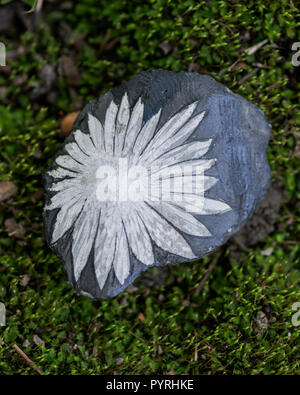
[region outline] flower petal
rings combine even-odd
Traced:
[[[137,137],[137,136],[141,129],[143,120],[144,106],[142,102],[141,103],[141,98],[139,98],[132,111],[127,129],[122,155],[123,156],[125,156],[131,151]]]
[[[122,98],[121,103],[119,107],[116,123],[115,140],[115,144],[114,149],[115,155],[120,156],[122,153],[122,151],[126,134],[127,126],[129,121],[130,115],[130,109],[129,104],[128,97],[127,93],[125,93]]]
[[[55,161],[58,165],[69,170],[75,171],[80,173],[84,173],[83,172],[85,168],[83,165],[77,162],[72,158],[68,155],[61,155],[57,157]]]
[[[44,208],[47,210],[51,210],[56,209],[62,207],[66,204],[71,200],[79,200],[81,197],[81,190],[77,187],[79,186],[75,186],[67,189],[65,189],[57,193],[52,197],[51,198],[51,203],[47,206]]]
[[[104,127],[105,145],[105,151],[110,154],[113,154],[113,142],[115,134],[116,120],[117,113],[118,111],[118,106],[114,103],[113,99],[106,111]]]
[[[148,164],[153,162],[154,160],[167,151],[172,148],[183,143],[194,131],[204,117],[205,111],[191,118],[191,116],[197,106],[198,102],[193,103],[174,115],[170,120],[165,123],[157,133],[141,157],[140,164]]]
[[[116,276],[119,282],[123,285],[125,280],[128,276],[130,271],[130,262],[128,244],[123,224],[118,230],[117,234],[115,252],[113,264]]]
[[[96,117],[89,113],[88,116],[88,125],[91,137],[94,144],[98,152],[104,150],[104,132],[102,124]]]
[[[190,214],[180,208],[168,203],[162,202],[164,203],[149,203],[152,207],[162,215],[166,220],[179,229],[184,232],[192,235],[202,237],[207,237],[212,235],[207,228],[203,224],[197,220]]]
[[[210,215],[215,214],[224,213],[228,211],[231,211],[232,209],[229,205],[222,201],[206,198],[204,200],[204,208],[203,206],[204,214],[206,215]]]
[[[91,156],[95,154],[97,152],[94,145],[93,144],[91,138],[88,134],[84,133],[80,130],[79,129],[75,131],[74,136],[75,140],[77,143],[79,147],[87,156]]]
[[[97,233],[98,217],[94,213],[93,209],[90,204],[86,202],[82,210],[75,223],[74,228],[72,234],[72,255],[73,259],[74,271],[75,280],[78,281],[80,277],[81,273],[84,268],[86,264],[91,250],[94,242],[96,231]]]
[[[202,159],[197,159],[189,161],[181,162],[178,166],[177,164],[169,166],[164,166],[162,163],[161,167],[156,170],[155,168],[151,169],[151,177],[155,179],[159,177],[163,179],[173,177],[182,177],[182,175],[186,176],[202,174],[206,170],[210,168],[216,163],[216,159],[208,159],[210,160]]]
[[[90,163],[90,159],[89,156],[88,156],[82,152],[76,143],[68,143],[65,147],[66,150],[73,159],[80,163],[84,165],[88,165]]]
[[[131,249],[136,258],[141,262],[146,265],[154,265],[154,258],[152,246],[151,241],[145,226],[143,222],[134,207],[132,206],[127,214],[122,215],[122,217],[129,243]]]
[[[199,141],[187,144],[174,148],[167,152],[162,155],[152,162],[152,166],[157,166],[164,165],[164,167],[172,165],[179,163],[183,161],[189,161],[196,158],[201,158],[205,154],[206,154],[210,146],[212,139],[209,139],[205,141]]]
[[[78,199],[77,201],[74,199],[70,199],[69,202],[62,206],[56,217],[52,237],[51,243],[54,243],[64,235],[73,224],[76,218],[80,212],[82,208],[85,201],[84,199]]]
[[[56,168],[58,169],[54,169],[52,170],[47,172],[48,175],[54,178],[58,178],[73,177],[77,177],[78,175],[79,174],[65,169],[61,167]]]
[[[218,178],[208,176],[200,175],[196,175],[192,174],[192,175],[177,176],[172,179],[168,179],[158,180],[150,184],[150,190],[151,196],[158,197],[161,193],[163,201],[169,196],[171,200],[173,196],[180,195],[184,196],[187,194],[192,194],[203,195],[206,190],[208,190],[218,182]],[[182,200],[182,198],[179,199]]]
[[[196,258],[190,246],[176,229],[172,226],[165,220],[154,210],[144,203],[141,203],[140,206],[139,213],[151,237],[158,247],[164,250],[172,253],[179,256],[189,258],[191,259]]]
[[[193,195],[184,195],[183,201],[176,201],[175,204],[185,209],[186,211],[200,215],[211,215],[224,213],[233,209],[230,206],[224,202],[217,200],[206,198],[205,197],[203,201],[203,196]]]
[[[99,287],[102,289],[107,279],[109,273],[111,269],[114,257],[115,252],[116,234],[116,224],[114,212],[105,208],[101,211],[100,222],[98,228],[97,234],[95,239],[94,254],[94,259],[95,273]]]
[[[157,125],[159,121],[161,112],[161,108],[156,114],[147,121],[138,135],[136,140],[134,144],[132,157],[131,160],[131,164],[134,165],[138,163],[140,155],[149,142],[153,137],[155,133]]]
[[[69,188],[81,188],[81,182],[80,178],[73,178],[69,179],[61,180],[55,183],[53,183],[49,189],[51,191],[61,191],[65,190]]]

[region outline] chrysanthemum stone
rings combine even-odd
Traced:
[[[196,260],[215,250],[240,229],[263,198],[269,183],[270,172],[265,153],[271,129],[261,110],[210,77],[194,73],[174,72],[156,70],[142,73],[88,104],[79,115],[69,135],[45,175],[47,197],[44,211],[46,238],[52,249],[62,258],[69,281],[78,292],[96,299],[112,297],[124,290],[138,275],[149,267],[186,262]]]

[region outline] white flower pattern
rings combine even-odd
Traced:
[[[53,228],[51,244],[55,244],[72,227],[71,244],[75,280],[78,281],[90,255],[93,254],[95,274],[99,286],[102,290],[112,268],[121,285],[130,274],[130,252],[142,263],[149,266],[155,264],[154,244],[161,249],[187,259],[196,259],[191,247],[181,233],[208,238],[212,233],[192,214],[213,215],[228,211],[232,208],[224,202],[204,197],[204,192],[209,189],[218,181],[216,177],[204,176],[204,172],[215,164],[215,159],[200,159],[208,152],[212,140],[186,142],[199,125],[206,112],[194,114],[198,101],[188,105],[175,114],[158,129],[161,109],[144,123],[144,105],[140,98],[131,110],[126,92],[119,106],[112,100],[106,111],[105,119],[103,125],[96,117],[89,113],[88,118],[89,135],[78,129],[74,133],[74,141],[66,144],[65,149],[66,153],[57,157],[55,161],[55,168],[47,172],[53,179],[50,189],[54,194],[45,209],[50,210],[59,209]],[[182,200],[170,201],[159,200],[129,201],[99,201],[96,196],[97,179],[96,172],[100,165],[108,164],[115,166],[117,158],[127,158],[129,166],[142,166],[148,169],[156,168],[159,176],[163,178],[173,174],[177,181],[182,181],[182,173],[176,174],[176,166],[187,164],[194,166],[203,174],[204,190],[202,194],[183,194]],[[176,196],[179,191],[175,182],[172,191]],[[192,180],[192,173],[184,175]],[[155,192],[155,182],[151,186]]]

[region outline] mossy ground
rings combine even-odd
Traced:
[[[13,33],[0,33],[0,39],[12,51],[17,45],[27,48],[27,52],[8,62],[9,72],[0,72],[0,86],[6,89],[5,100],[0,98],[0,181],[12,181],[18,188],[18,193],[0,206],[0,299],[7,308],[7,327],[0,327],[0,374],[36,374],[12,347],[16,342],[46,374],[143,374],[168,372],[198,374],[300,374],[300,327],[292,324],[292,303],[300,302],[299,225],[299,193],[300,67],[293,67],[291,45],[300,39],[300,4],[294,0],[231,2],[227,1],[105,0],[82,0],[66,11],[58,1],[44,6],[43,21],[37,31],[24,31],[17,39]],[[258,244],[241,252],[241,260],[235,261],[225,246],[223,254],[199,295],[194,294],[213,257],[209,256],[199,262],[169,267],[164,283],[156,287],[140,279],[126,292],[110,300],[95,302],[76,294],[65,281],[61,263],[45,244],[42,223],[43,199],[38,199],[44,169],[63,141],[59,128],[60,115],[70,112],[140,71],[159,67],[172,70],[190,70],[209,74],[235,92],[255,103],[265,112],[273,127],[268,154],[273,180],[278,180],[283,184],[285,192],[274,231]],[[69,56],[75,52],[81,78],[78,86],[71,86],[61,77],[55,85],[56,99],[52,102],[34,99],[34,91],[40,83],[39,73],[44,64],[57,64],[63,55]],[[27,230],[23,239],[11,238],[3,222],[12,216]],[[72,28],[72,36],[64,42],[58,30],[65,24]],[[267,43],[250,57],[244,50],[266,39]],[[76,51],[73,34],[85,34],[83,47]],[[32,338],[36,333],[45,343],[37,346]],[[265,313],[266,327],[257,319],[261,311]],[[26,74],[27,78],[21,84],[16,77]],[[272,248],[269,257],[260,252]],[[150,272],[154,277],[158,271],[154,268]]]

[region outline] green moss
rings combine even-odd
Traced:
[[[0,206],[0,299],[7,307],[7,326],[0,328],[0,372],[4,374],[35,374],[11,347],[17,343],[46,374],[163,373],[167,372],[217,374],[300,374],[299,351],[299,328],[292,325],[292,304],[300,301],[299,276],[299,224],[296,220],[299,197],[299,159],[296,155],[296,139],[300,123],[299,99],[300,93],[299,70],[291,65],[291,43],[300,40],[300,14],[291,1],[251,1],[247,2],[203,1],[125,1],[117,0],[105,1],[83,0],[67,13],[53,7],[44,7],[45,18],[51,25],[66,21],[76,33],[85,33],[86,44],[76,58],[81,77],[80,87],[71,90],[63,79],[57,82],[58,98],[54,103],[41,110],[32,106],[32,93],[39,80],[39,72],[44,64],[57,64],[61,55],[74,52],[74,38],[65,44],[60,41],[55,30],[41,26],[38,33],[24,33],[20,39],[21,45],[29,48],[29,52],[10,62],[11,75],[0,74],[0,86],[7,86],[7,99],[11,104],[0,103],[0,181],[12,180],[19,190],[8,206]],[[164,284],[157,288],[146,286],[141,278],[133,284],[139,288],[134,292],[125,292],[110,301],[94,302],[76,294],[65,281],[61,264],[45,244],[41,222],[43,201],[33,198],[42,185],[42,175],[51,157],[55,154],[62,142],[59,131],[60,112],[72,112],[79,98],[85,103],[142,70],[159,67],[174,70],[194,70],[211,75],[237,93],[257,104],[266,114],[273,126],[268,155],[274,180],[281,180],[286,191],[274,232],[258,245],[243,252],[240,264],[226,252],[209,278],[199,296],[195,296],[195,291],[211,261],[211,256],[195,263],[170,267]],[[12,215],[26,230],[24,241],[8,237],[3,221]],[[244,50],[266,39],[268,43],[249,57]],[[266,310],[267,328],[258,326],[257,314]],[[21,86],[14,84],[14,77],[24,73],[30,78]],[[110,49],[98,51],[109,30]],[[162,43],[169,43],[172,49],[166,56],[158,46]],[[32,340],[34,333],[44,340],[45,345],[36,346]],[[261,256],[261,251],[271,247],[273,251],[269,257]],[[31,278],[26,286],[20,284],[26,275]],[[37,148],[43,153],[40,159],[34,154]],[[242,83],[242,78],[252,72],[256,72]],[[26,339],[30,341],[29,347],[22,346]],[[158,272],[155,268],[150,271],[153,276]],[[116,363],[119,357],[123,358],[122,363]],[[142,312],[144,321],[138,317]]]

